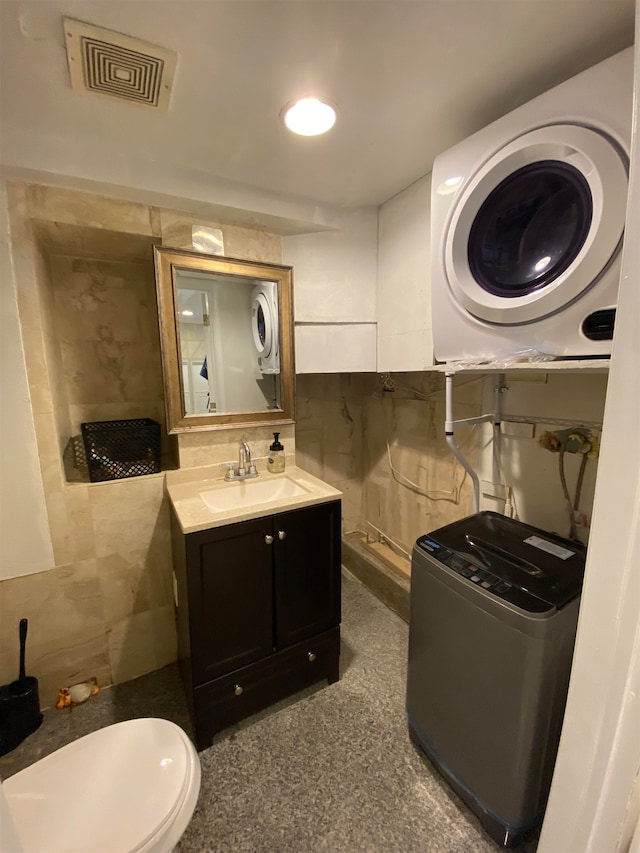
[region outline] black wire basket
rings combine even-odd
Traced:
[[[160,424],[150,419],[143,418],[109,421],[81,423],[81,429],[86,455],[90,482],[99,482],[161,472],[160,441]]]

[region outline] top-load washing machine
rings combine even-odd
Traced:
[[[276,374],[280,373],[279,350],[279,332],[277,283],[264,281],[253,289],[252,296],[251,319],[253,340],[258,356],[258,364],[260,371],[264,374]]]
[[[628,156],[631,133],[633,75],[633,48],[626,49],[518,108],[435,159],[432,176],[432,301],[434,352],[438,361],[478,361],[505,359],[522,352],[560,357],[593,357],[610,355],[613,335],[628,184]]]
[[[492,512],[480,512],[418,538],[412,556],[408,675],[406,708],[410,735],[498,843],[508,848],[518,844],[538,825],[544,812],[555,762],[570,674],[586,554],[584,546]]]

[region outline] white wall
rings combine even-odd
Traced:
[[[563,729],[549,802],[537,853],[626,853],[638,825],[640,806],[637,790],[640,764],[640,464],[639,420],[640,310],[640,143],[639,130],[640,8],[636,9],[634,124],[626,234],[631,236],[624,245],[616,327],[607,396],[601,457],[596,488],[593,521],[574,660]]]
[[[38,572],[55,567],[46,510],[19,322],[9,236],[6,184],[0,185],[0,580]]]
[[[568,536],[570,519],[559,476],[559,454],[550,452],[539,445],[539,438],[543,432],[567,428],[550,424],[535,425],[535,435],[531,437],[500,435],[501,465],[504,481],[513,488],[518,519],[563,536]],[[607,375],[557,372],[532,376],[507,375],[504,385],[508,390],[499,395],[503,414],[567,419],[575,427],[582,421],[602,423],[607,385]],[[587,526],[578,529],[579,538],[586,543],[594,496],[597,461],[587,460],[581,492],[580,509]],[[478,472],[481,480],[493,482],[493,445],[490,427],[483,430],[484,443]],[[567,453],[564,458],[566,479],[570,495],[574,496],[581,456]],[[483,392],[483,412],[492,411],[494,388],[499,381],[499,373],[485,378]],[[504,505],[485,497],[480,508],[504,512]]]
[[[431,174],[419,180],[379,207],[378,228],[378,316],[377,370],[382,372],[399,371],[421,371],[433,365],[433,353],[430,284],[430,210]]]
[[[283,237],[283,263],[294,267],[295,298],[294,313],[296,323],[376,323],[377,229],[377,208],[362,208],[346,212],[335,219],[332,230],[310,234]]]

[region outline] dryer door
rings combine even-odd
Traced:
[[[502,148],[475,173],[453,210],[448,226],[444,250],[448,283],[457,302],[473,316],[495,324],[512,325],[532,322],[556,313],[596,283],[601,274],[619,250],[623,233],[628,183],[626,161],[614,144],[596,130],[570,125],[557,125],[530,131]]]

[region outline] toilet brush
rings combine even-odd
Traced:
[[[20,659],[18,679],[6,685],[0,686],[0,755],[4,755],[16,747],[39,727],[42,722],[43,718],[40,708],[37,678],[25,675],[25,660],[28,619],[22,618],[19,625]]]

